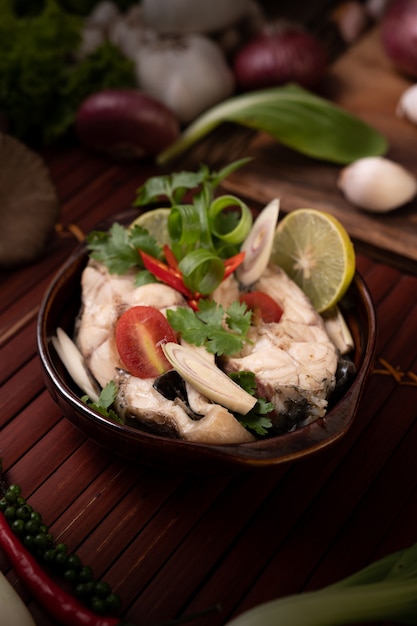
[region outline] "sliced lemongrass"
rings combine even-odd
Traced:
[[[342,313],[337,305],[335,305],[329,310],[322,314],[327,333],[339,351],[341,355],[347,354],[353,350],[354,346],[354,342],[349,328]]]
[[[56,351],[71,377],[81,390],[85,392],[92,401],[97,402],[99,398],[99,390],[97,385],[92,381],[83,357],[77,346],[62,328],[58,327],[56,332],[56,336],[51,339]]]
[[[245,257],[243,262],[236,271],[236,275],[238,279],[243,285],[247,286],[258,280],[268,265],[270,258],[274,240],[275,229],[277,224],[280,206],[280,201],[274,198],[260,213],[256,219],[248,236],[241,247],[241,251],[245,253]]]
[[[173,342],[169,342],[162,346],[165,355],[175,370],[192,386],[210,400],[242,415],[247,414],[256,404],[256,398],[248,393],[215,365],[194,350]]]

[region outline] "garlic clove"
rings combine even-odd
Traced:
[[[349,202],[359,208],[373,212],[379,212],[384,213],[400,207],[411,201],[417,195],[417,179],[413,174],[402,166],[384,157],[365,157],[354,162],[341,170],[336,184]]]
[[[396,114],[398,117],[402,117],[415,124],[417,124],[417,84],[415,84],[405,90],[401,96],[396,108]]]

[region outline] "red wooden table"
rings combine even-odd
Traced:
[[[86,233],[100,220],[131,207],[138,186],[155,170],[149,163],[116,164],[75,147],[45,154],[61,202],[61,232],[54,237],[44,257],[31,266],[0,274],[0,451],[7,481],[19,483],[31,504],[41,512],[56,539],[64,542],[94,569],[96,577],[105,578],[122,597],[124,618],[132,624],[154,626],[197,612],[203,612],[196,625],[221,626],[234,615],[267,599],[328,584],[366,565],[369,561],[417,541],[417,270],[407,262],[407,270],[367,254],[363,247],[358,248],[357,263],[374,299],[379,327],[375,366],[352,428],[341,441],[307,460],[272,469],[238,474],[202,475],[159,471],[127,463],[88,439],[64,417],[45,389],[35,339],[38,306],[54,273],[78,244],[69,227],[73,224]],[[0,552],[0,567],[28,604],[39,626],[52,624],[16,578],[4,555]]]

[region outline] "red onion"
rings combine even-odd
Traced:
[[[387,55],[398,70],[410,76],[417,77],[417,0],[392,0],[385,12],[381,24],[381,38],[384,49]]]
[[[294,82],[306,88],[314,88],[322,81],[327,68],[327,54],[323,45],[312,35],[297,24],[277,23],[264,29],[264,31],[246,44],[237,53],[233,61],[233,67],[237,83],[241,90],[248,90],[264,88]]]
[[[86,146],[96,151],[121,159],[130,159],[151,156],[155,156],[178,138],[180,132],[179,123],[173,112],[164,104],[144,93],[131,89],[112,89],[101,91],[91,95],[81,104],[76,117],[76,132],[81,142]]]

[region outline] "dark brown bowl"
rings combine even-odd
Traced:
[[[80,392],[69,376],[55,351],[51,339],[59,325],[71,336],[73,331],[74,321],[80,306],[80,278],[88,257],[85,245],[81,244],[57,273],[47,291],[40,308],[37,329],[37,343],[47,389],[66,417],[86,435],[112,452],[130,461],[162,469],[211,473],[227,471],[238,471],[269,467],[297,460],[317,452],[333,444],[345,434],[355,418],[359,402],[373,364],[376,342],[376,323],[374,307],[368,289],[358,272],[340,305],[341,309],[353,335],[355,347],[353,358],[357,369],[357,374],[350,386],[338,402],[332,406],[325,417],[293,432],[252,443],[233,445],[204,445],[156,435],[111,421],[85,405],[79,397]]]

